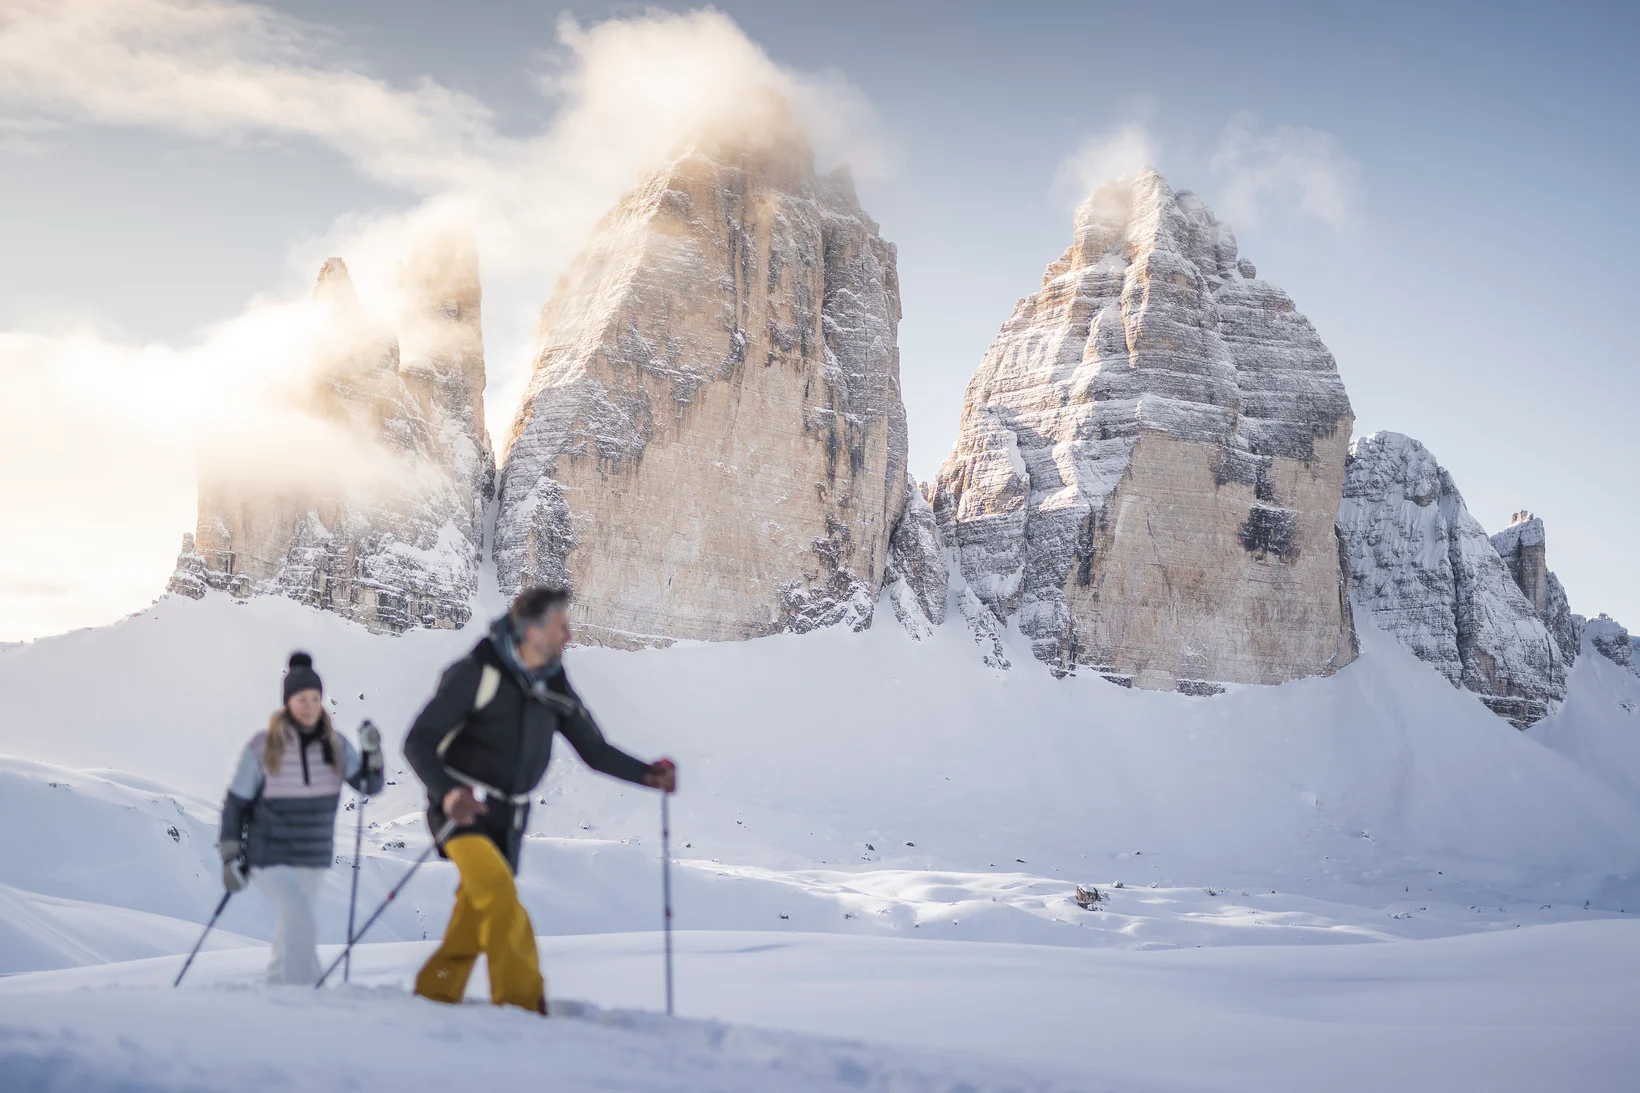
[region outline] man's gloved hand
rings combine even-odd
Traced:
[[[222,860],[222,878],[226,890],[232,894],[241,890],[248,884],[246,874],[240,861],[241,843],[237,840],[226,840],[218,844]]]
[[[648,769],[644,777],[645,784],[666,793],[674,793],[676,789],[676,765],[670,758],[663,758],[649,765]]]
[[[470,826],[479,815],[487,813],[486,804],[478,800],[472,788],[464,785],[450,790],[444,797],[442,803],[444,813],[447,819],[455,821],[458,826]]]
[[[380,732],[372,722],[365,720],[360,731],[360,749],[363,768],[369,774],[380,773],[384,768],[384,763]]]

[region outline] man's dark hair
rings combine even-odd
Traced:
[[[567,606],[571,598],[570,591],[565,588],[548,585],[536,585],[525,589],[516,596],[509,609],[509,615],[516,626],[534,625],[543,621],[551,610]]]

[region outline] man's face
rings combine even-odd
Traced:
[[[572,633],[566,609],[554,607],[540,623],[526,626],[520,640],[521,650],[529,659],[543,663],[560,656],[572,637]]]

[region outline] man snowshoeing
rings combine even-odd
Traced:
[[[539,585],[523,591],[475,648],[445,671],[435,695],[414,722],[403,747],[406,758],[428,789],[430,826],[436,833],[448,819],[458,826],[439,851],[456,864],[461,880],[442,944],[417,975],[416,993],[436,1001],[459,1003],[479,952],[487,957],[492,1001],[546,1013],[545,994],[532,925],[513,884],[529,813],[529,795],[547,771],[554,733],[562,733],[590,768],[668,793],[675,791],[675,767],[669,759],[645,764],[608,743],[566,677],[560,657],[571,636],[567,591]]]

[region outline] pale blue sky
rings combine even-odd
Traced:
[[[1640,388],[1631,320],[1640,229],[1633,191],[1640,165],[1640,88],[1633,51],[1640,29],[1635,4],[1330,5],[810,3],[717,4],[782,67],[833,71],[869,101],[881,161],[860,172],[861,200],[898,248],[905,311],[900,343],[915,474],[931,477],[954,439],[964,386],[1004,318],[1068,242],[1079,149],[1097,166],[1113,133],[1141,146],[1177,189],[1195,189],[1229,221],[1261,274],[1288,289],[1334,351],[1356,410],[1358,433],[1389,427],[1422,439],[1451,471],[1476,517],[1492,532],[1523,506],[1546,519],[1551,559],[1579,612],[1607,611],[1640,627],[1635,437]],[[304,275],[298,256],[340,219],[382,215],[412,204],[418,195],[363,174],[353,160],[297,133],[212,133],[54,112],[37,104],[0,111],[0,221],[9,259],[0,270],[0,330],[90,322],[117,339],[185,344],[206,324],[233,317],[253,295],[287,288]],[[330,28],[330,47],[351,66],[400,88],[424,76],[483,101],[504,134],[537,131],[553,112],[535,86],[563,11],[586,23],[649,11],[650,4],[303,2],[272,3],[273,10]],[[492,348],[521,335],[494,328],[517,318],[492,312],[486,319]],[[517,375],[527,362],[491,355],[492,375]]]

